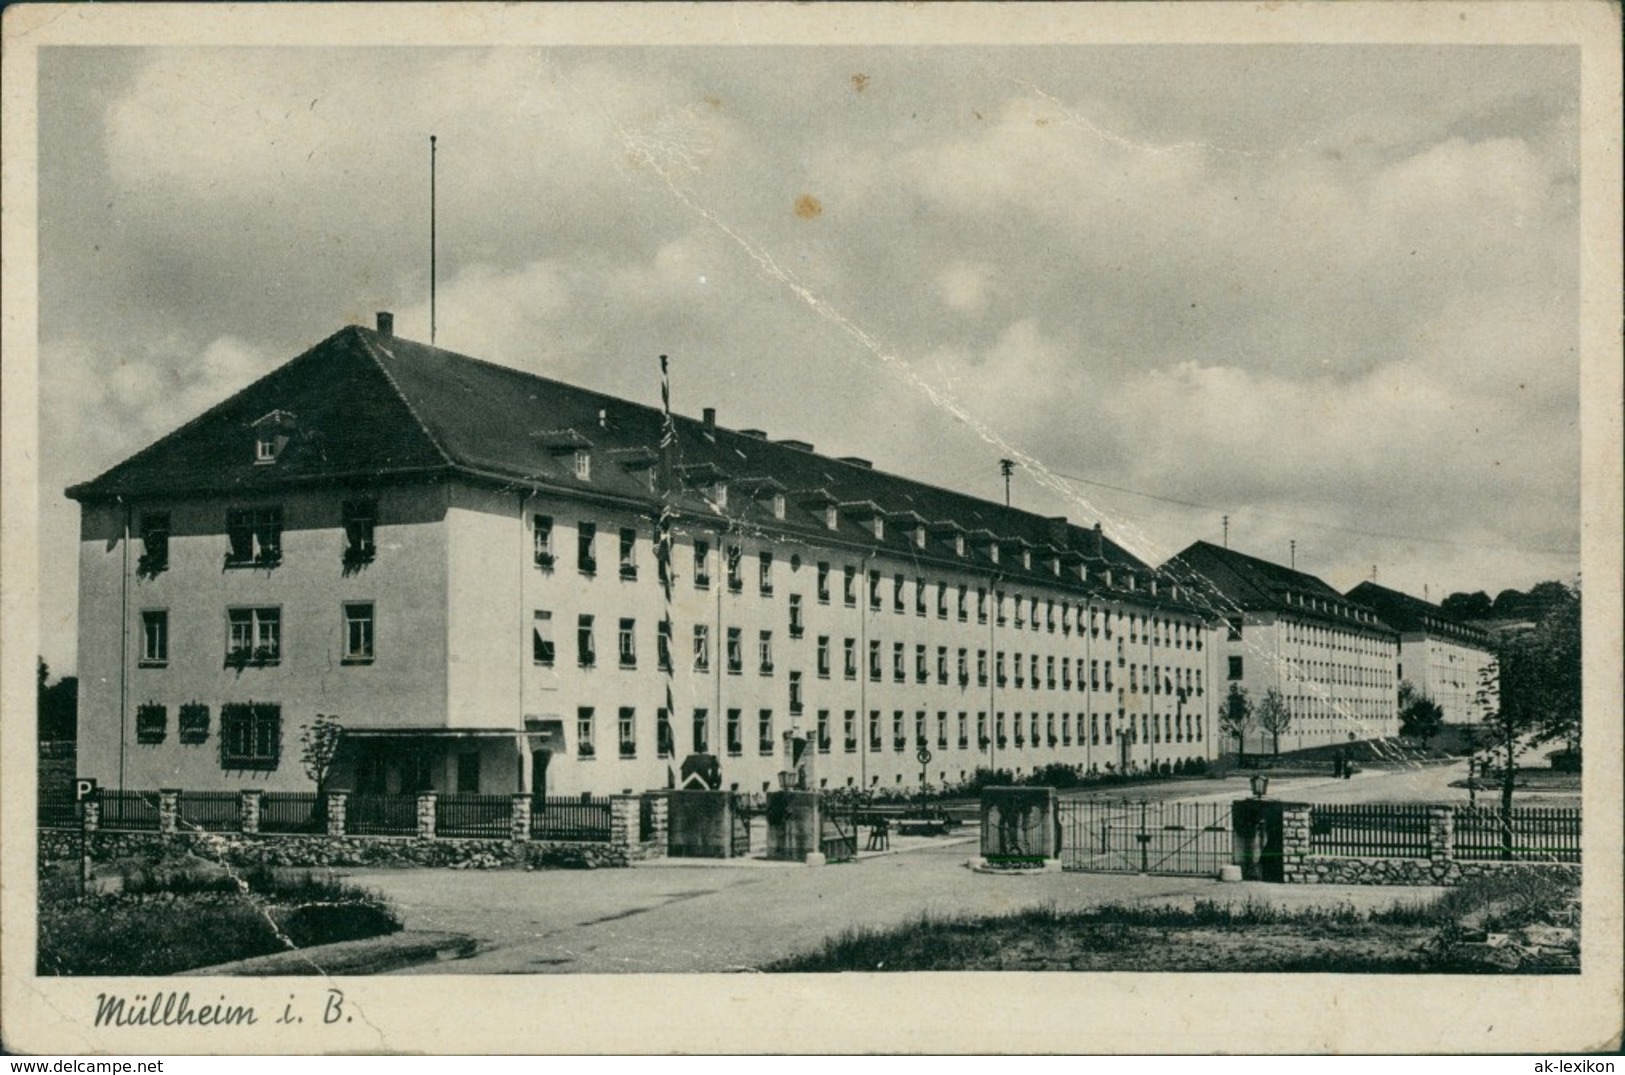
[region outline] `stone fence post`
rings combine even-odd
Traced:
[[[1308,804],[1294,803],[1283,805],[1281,860],[1284,883],[1298,883],[1306,871],[1306,860],[1311,852],[1312,807]]]
[[[510,839],[516,842],[526,842],[530,840],[532,803],[531,796],[524,793],[513,793],[511,801],[511,814]]]
[[[158,807],[158,830],[160,834],[176,834],[178,827],[178,802],[180,794],[180,789],[160,789]]]
[[[97,832],[100,826],[101,808],[101,803],[99,795],[92,795],[84,800],[82,804],[83,813],[82,818],[83,830],[86,834]]]
[[[647,793],[650,801],[651,830],[648,843],[648,854],[652,857],[665,857],[668,835],[669,795],[665,792]]]
[[[245,834],[259,834],[263,792],[258,789],[245,789],[240,792],[239,813],[240,831]]]
[[[416,833],[420,839],[433,839],[436,834],[436,811],[437,793],[433,790],[418,792],[417,800]]]
[[[1446,862],[1454,860],[1454,810],[1450,805],[1436,804],[1428,808],[1429,860],[1435,862]]]
[[[333,837],[340,837],[345,835],[346,829],[346,816],[348,793],[341,791],[335,791],[326,793],[326,835]]]
[[[610,842],[613,847],[629,853],[639,844],[640,824],[640,796],[625,793],[611,796]]]

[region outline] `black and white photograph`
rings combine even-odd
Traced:
[[[5,165],[5,1039],[15,1051],[341,1051],[1452,1052],[1607,1049],[1621,1034],[1619,37],[1617,4],[1131,5],[388,5],[8,8]]]

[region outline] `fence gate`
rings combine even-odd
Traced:
[[[857,811],[848,804],[837,804],[826,801],[821,804],[821,851],[825,856],[827,862],[840,862],[856,858],[858,845]]]
[[[1211,876],[1233,860],[1230,803],[1201,803],[1089,800],[1062,800],[1058,805],[1062,868],[1090,872],[1120,872]]]

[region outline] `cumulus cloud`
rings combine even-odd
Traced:
[[[1023,49],[183,49],[44,59],[41,235],[44,479],[57,487],[94,474],[347,322],[394,309],[399,333],[428,338],[428,135],[439,136],[438,342],[462,351],[653,403],[655,355],[671,354],[679,410],[718,406],[724,424],[758,427],[980,495],[1001,497],[996,446],[911,386],[899,363],[1053,472],[1082,478],[1075,498],[1018,478],[1017,503],[1114,528],[1152,560],[1217,531],[1228,513],[1238,546],[1280,559],[1296,537],[1307,565],[1346,586],[1377,568],[1394,585],[1497,589],[1572,572],[1578,527],[1576,71],[1571,53],[1538,49],[1060,47]],[[72,506],[47,498],[47,525],[71,535]],[[71,559],[45,565],[59,592],[72,592]]]

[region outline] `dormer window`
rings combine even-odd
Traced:
[[[1022,554],[1022,563],[1023,569],[1030,570],[1031,568],[1031,554],[1030,550],[1023,549]]]
[[[784,520],[786,512],[786,496],[782,493],[775,493],[772,499],[773,515],[776,520]]]
[[[924,526],[915,526],[913,533],[913,537],[914,545],[918,548],[924,548],[926,544],[926,531]]]
[[[726,510],[728,503],[728,486],[724,483],[718,483],[710,487],[710,492],[708,498],[716,510]]]
[[[274,463],[291,438],[295,424],[295,417],[291,413],[275,409],[254,422],[255,438],[255,465],[268,465]]]
[[[873,533],[876,540],[884,540],[884,519],[877,514],[872,518]]]
[[[1000,547],[995,543],[988,546],[988,552],[991,562],[997,564],[1000,560]]]
[[[955,551],[957,556],[962,557],[965,555],[965,539],[963,534],[956,534],[954,540]]]
[[[825,524],[827,529],[834,530],[838,528],[838,521],[839,517],[837,508],[832,504],[826,507],[825,514]]]
[[[574,472],[577,479],[584,481],[590,480],[591,460],[591,453],[586,448],[577,448],[574,452]]]

